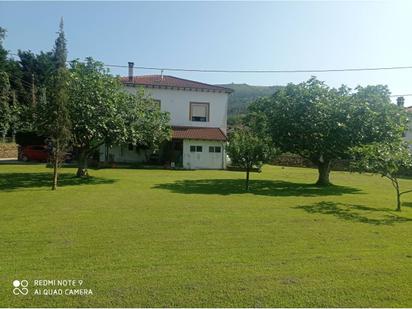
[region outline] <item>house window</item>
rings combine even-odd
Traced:
[[[129,151],[133,151],[133,144],[131,143],[128,144],[128,149]]]
[[[201,152],[203,151],[202,146],[192,146],[194,145],[190,146],[190,152]]]
[[[199,103],[191,102],[190,105],[190,119],[191,121],[204,122],[208,122],[209,120],[209,103]]]
[[[210,146],[209,148],[209,152],[212,153],[221,153],[221,147],[219,146]]]

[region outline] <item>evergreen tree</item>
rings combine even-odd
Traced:
[[[10,127],[11,118],[10,101],[10,84],[8,76],[6,72],[0,72],[0,131],[3,144],[6,140],[6,136],[8,131]]]
[[[7,57],[8,53],[6,49],[4,49],[3,44],[3,42],[6,36],[6,29],[0,27],[0,71],[6,71],[7,63]]]
[[[68,92],[67,88],[68,82],[68,71],[66,67],[67,53],[66,41],[63,26],[63,18],[60,23],[60,27],[53,51],[53,57],[54,69],[43,98],[43,103],[39,107],[42,112],[38,116],[42,118],[40,122],[41,133],[45,134],[49,138],[51,143],[50,152],[50,160],[53,167],[53,181],[52,190],[57,189],[58,177],[58,168],[60,163],[64,160],[71,136],[71,124],[69,116],[69,111],[67,106],[68,102]]]

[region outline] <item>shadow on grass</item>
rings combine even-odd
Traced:
[[[0,173],[0,191],[10,191],[19,189],[24,188],[32,188],[51,187],[52,183],[52,173]],[[58,186],[63,187],[63,186],[84,185],[89,185],[110,184],[115,182],[115,180],[95,177],[82,178],[78,178],[73,174],[64,173],[59,175],[59,179]]]
[[[302,209],[311,214],[320,214],[331,215],[343,220],[370,224],[375,225],[391,225],[398,223],[411,222],[412,219],[399,216],[393,213],[395,209],[383,208],[374,208],[361,205],[343,203],[329,202],[324,201],[310,205],[304,205],[293,207],[298,209]]]
[[[412,202],[402,202],[402,207],[408,207],[412,208]]]
[[[285,181],[257,180],[250,180],[250,190],[245,192],[245,180],[241,179],[202,179],[200,180],[183,180],[172,183],[157,184],[152,188],[159,189],[164,189],[175,193],[190,194],[217,194],[224,195],[248,193],[257,195],[274,196],[304,196],[308,197],[313,196],[324,196],[350,194],[360,193],[360,190],[355,188],[343,186],[334,186],[320,187],[313,184],[287,182]]]

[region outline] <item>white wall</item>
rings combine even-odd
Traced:
[[[183,145],[183,167],[187,169],[222,169],[226,168],[225,163],[225,142],[215,141],[191,140],[184,140]],[[209,153],[209,146],[221,146],[221,153]],[[203,146],[202,152],[190,152],[190,146]]]
[[[207,92],[183,90],[162,89],[152,88],[144,88],[146,94],[148,94],[154,99],[161,101],[161,110],[169,112],[171,119],[171,125],[180,126],[211,127],[221,128],[226,134],[227,120],[227,107],[228,95],[227,93]],[[201,122],[191,121],[189,118],[190,106],[190,102],[205,102],[210,103],[210,112],[209,122]],[[133,87],[127,86],[126,89],[131,92],[137,91],[138,87]]]
[[[226,169],[226,160],[225,142],[217,141],[191,140],[183,140],[183,168],[188,169]],[[112,155],[115,162],[122,163],[145,162],[146,158],[144,151],[136,152],[135,147],[134,150],[129,150],[127,145],[115,145],[109,151],[109,155]],[[209,146],[221,146],[221,153],[209,153]],[[105,150],[104,146],[100,146],[100,161],[104,162],[105,156]],[[190,146],[202,146],[202,152],[190,152]]]
[[[405,137],[403,138],[409,143],[409,147],[412,151],[412,122],[411,120],[408,124],[408,129],[405,133]],[[409,113],[408,116],[408,118],[411,118],[412,118],[412,117],[409,117]]]

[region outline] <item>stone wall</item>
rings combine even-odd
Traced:
[[[283,154],[279,156],[271,163],[274,165],[286,166],[299,167],[305,167],[316,168],[316,166],[310,161],[298,155],[290,154]],[[332,162],[332,170],[337,170],[344,171],[349,170],[349,160],[336,160]]]
[[[13,143],[5,143],[7,144],[0,143],[0,158],[17,158],[17,145]]]
[[[304,167],[317,168],[312,162],[297,155],[291,154],[282,154],[274,160],[271,164],[276,165],[283,166],[300,167]],[[337,171],[350,171],[350,160],[336,160],[332,162],[332,170]],[[406,168],[400,170],[399,174],[403,177],[412,177],[412,168]]]

